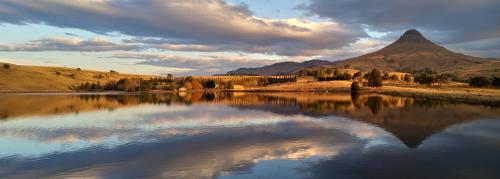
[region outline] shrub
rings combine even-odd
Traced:
[[[3,66],[5,69],[9,69],[10,68],[10,64],[3,64]]]
[[[398,81],[401,79],[396,75],[391,75],[389,78],[389,80],[394,81]]]
[[[69,77],[74,78],[77,76],[74,74],[70,74]]]
[[[169,80],[173,80],[174,78],[175,77],[171,74],[167,74],[167,79]]]
[[[298,79],[294,76],[271,76],[273,77],[268,77],[264,79],[265,80],[260,83],[263,83],[265,85],[273,84],[282,83],[296,82],[297,80]],[[319,77],[318,80],[321,81],[326,81],[322,79],[326,79],[328,77]]]
[[[404,79],[404,81],[408,82],[412,82],[410,81],[412,80],[410,75],[409,74],[405,74]]]
[[[492,85],[498,87],[500,87],[500,78],[499,78],[495,76],[493,76]]]
[[[489,85],[490,85],[490,80],[488,78],[484,77],[474,77],[469,80],[469,85],[475,87],[485,87]]]
[[[137,91],[140,84],[136,81],[138,80],[133,80],[126,78],[124,79],[120,79],[116,84],[116,88],[119,90],[124,91],[133,92]]]
[[[420,84],[424,84],[431,85],[436,82],[436,75],[438,74],[431,72],[420,72],[422,73],[417,73],[414,78],[414,82],[416,82]]]
[[[80,68],[76,68],[77,71],[82,71],[82,69]]]
[[[358,82],[356,81],[352,83],[351,86],[351,93],[355,93],[359,91],[361,88],[361,84]]]
[[[389,80],[390,77],[389,73],[385,72],[383,76],[382,77],[383,80]]]
[[[381,72],[377,69],[373,69],[370,73],[367,74],[368,84],[368,86],[373,87],[381,87],[383,82],[382,76]]]
[[[117,90],[117,84],[116,86],[117,82],[115,81],[109,81],[104,85],[103,89],[104,87],[104,90]]]
[[[205,87],[209,89],[215,89],[216,88],[216,84],[215,80],[209,80],[205,82]]]
[[[61,75],[61,72],[57,71],[54,73],[58,76]]]
[[[351,77],[356,80],[357,78],[357,80],[361,80],[363,78],[363,74],[360,70],[360,72],[353,73],[355,74]]]
[[[174,83],[169,83],[162,88],[165,90],[173,90],[177,89],[177,85]]]
[[[435,80],[437,83],[441,84],[445,84],[449,82],[452,77],[452,75],[450,74],[441,74],[437,76]]]
[[[231,81],[229,81],[226,85],[226,89],[234,89],[234,83]]]
[[[152,89],[152,85],[150,81],[144,80],[141,79],[139,83],[139,91],[146,92],[151,90]]]
[[[189,77],[186,77],[184,81],[188,82],[192,82],[193,81],[193,77],[191,76],[187,76]]]

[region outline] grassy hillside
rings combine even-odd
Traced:
[[[71,91],[70,87],[76,85],[87,82],[93,83],[94,82],[100,82],[102,85],[111,80],[118,80],[122,78],[129,78],[140,77],[148,79],[152,76],[121,74],[114,72],[105,72],[85,70],[72,68],[58,67],[25,66],[8,64],[9,67],[1,63],[0,70],[0,92],[34,92]]]

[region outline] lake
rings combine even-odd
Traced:
[[[0,94],[0,178],[69,178],[73,177],[94,178],[500,178],[500,107],[378,95],[357,95],[330,93],[181,93],[177,94],[125,95],[121,94]]]

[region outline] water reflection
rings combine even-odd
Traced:
[[[377,95],[352,96],[348,94],[307,93],[186,93],[182,94],[141,95],[1,95],[0,108],[0,178],[54,178],[83,177],[130,178],[243,178],[269,177],[274,178],[429,178],[500,178],[497,171],[500,143],[500,109],[495,107],[431,101],[417,99]]]

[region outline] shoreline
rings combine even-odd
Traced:
[[[240,90],[210,90],[188,91],[168,91],[164,90],[160,91],[142,92],[131,92],[111,91],[89,92],[63,91],[40,91],[18,92],[0,92],[0,95],[10,95],[8,94],[17,95],[132,95],[155,94],[166,94],[183,92],[188,93],[195,92],[230,92],[253,93],[345,93],[343,94],[350,93],[350,89],[346,89],[308,90],[282,90],[260,89],[244,89]],[[500,96],[492,96],[472,94],[460,94],[438,93],[431,93],[408,91],[403,91],[379,89],[371,89],[364,87],[357,94],[377,94],[393,96],[416,98],[426,100],[433,100],[455,102],[470,104],[483,104],[487,105],[500,106]]]

